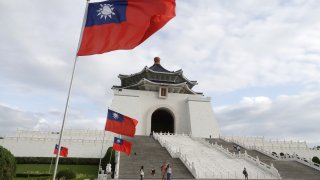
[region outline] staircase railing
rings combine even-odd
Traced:
[[[165,133],[153,133],[153,135],[154,139],[158,141],[162,147],[165,147],[169,153],[173,158],[179,158],[182,162],[187,168],[192,175],[196,178],[198,178],[198,174],[197,170],[194,165],[194,162],[190,162],[187,157],[187,154],[183,154],[180,148],[179,151],[177,151],[172,147],[169,145],[170,144],[163,139],[159,137],[161,136],[159,135],[173,135],[175,134]]]
[[[242,156],[243,155],[239,154],[238,155],[229,151],[227,147],[226,149],[221,145],[219,145],[215,142],[214,144],[207,141],[202,138],[198,138],[190,137],[193,139],[199,142],[200,142],[208,147],[212,148],[212,147],[218,150],[223,153],[232,158],[241,158]]]
[[[315,169],[319,171],[320,171],[320,164],[310,161],[309,161],[305,158],[300,158],[299,156],[295,155],[283,155],[285,156],[280,156],[280,158],[278,159],[283,160],[291,160],[296,161],[303,164]]]
[[[227,142],[232,142],[237,144],[249,150],[255,150],[274,159],[279,160],[290,160],[298,162],[303,164],[320,171],[320,164],[312,162],[310,159],[309,161],[305,158],[301,158],[296,154],[292,155],[286,154],[282,156],[280,156],[264,149],[264,148],[257,146],[249,146],[247,145],[243,142],[233,139],[227,138],[223,136],[221,136],[219,137]],[[304,147],[303,149],[305,149]]]
[[[209,146],[213,147],[227,155],[232,158],[243,158],[248,161],[259,166],[261,168],[265,170],[273,175],[278,178],[282,178],[281,177],[278,171],[273,165],[274,164],[269,165],[263,162],[259,161],[259,157],[255,158],[247,154],[246,150],[245,153],[241,154],[240,152],[238,155],[234,153],[232,153],[227,149],[229,148],[224,149],[222,145],[218,145],[216,141],[215,144],[211,144],[207,141],[203,139],[198,138],[197,140],[208,146]]]
[[[279,178],[280,180],[281,178],[281,177],[278,171],[273,165],[274,164],[269,165],[265,163],[260,161],[258,156],[255,158],[247,154],[247,152],[245,149],[244,158],[245,159],[248,161],[253,162],[251,163],[255,164],[261,168],[269,172],[273,175]]]
[[[175,148],[168,142],[163,138],[161,138],[162,135],[171,136],[187,136],[185,135],[177,135],[165,133],[153,133],[154,138],[164,147],[168,150],[169,154],[173,157],[179,158],[195,178],[224,178],[233,179],[233,178],[237,179],[242,177],[242,174],[238,174],[236,171],[232,172],[225,170],[219,169],[219,173],[214,169],[210,170],[205,167],[201,166],[202,162],[197,162],[189,161],[189,156],[194,156],[194,154],[189,154],[180,149]],[[217,143],[211,144],[203,139],[200,138],[190,137],[191,139],[199,142],[208,147],[217,149],[232,158],[243,158],[248,161],[255,164],[266,171],[270,173],[269,175],[264,173],[259,174],[259,173],[256,174],[256,178],[269,178],[271,179],[275,177],[277,178],[281,178],[279,172],[274,167],[266,164],[253,157],[249,156],[246,152],[243,154],[237,155],[223,148],[222,145],[217,145]],[[252,174],[251,177],[255,177]]]

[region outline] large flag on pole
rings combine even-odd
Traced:
[[[114,137],[113,149],[117,151],[123,152],[129,155],[130,155],[132,144],[128,141],[124,140],[120,138]]]
[[[175,0],[109,0],[101,2],[90,3],[88,7],[86,22],[82,37],[80,48],[77,54],[79,56],[83,56],[95,54],[100,54],[111,51],[121,49],[132,49],[140,44],[154,33],[160,29],[171,19],[175,16]]]
[[[108,115],[105,128],[106,131],[110,131],[115,133],[132,137],[135,135],[136,127],[136,126],[138,123],[139,122],[135,119],[129,117],[108,109]]]

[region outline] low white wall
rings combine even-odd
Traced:
[[[8,149],[14,156],[19,157],[52,157],[56,156],[53,153],[55,146],[58,142],[59,135],[51,132],[41,131],[27,131],[21,132],[21,131],[16,134],[20,136],[10,137],[5,137],[4,139],[0,139],[0,145]],[[100,157],[103,140],[103,136],[99,136],[99,134],[103,135],[104,131],[76,131],[72,130],[73,132],[66,130],[66,136],[63,137],[61,145],[68,148],[68,157],[93,158],[98,158]],[[109,147],[112,146],[114,134],[106,131],[102,153],[103,157]],[[95,138],[91,137],[94,133],[98,136]],[[77,136],[70,137],[71,134],[77,134]]]

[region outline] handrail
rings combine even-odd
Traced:
[[[298,162],[303,164],[320,171],[320,164],[319,164],[306,160],[306,158],[301,158],[296,154],[292,155],[288,155],[280,156],[276,154],[271,153],[271,151],[267,151],[261,147],[253,146],[249,146],[244,143],[233,139],[228,139],[222,136],[220,136],[220,138],[228,142],[232,142],[242,146],[243,147],[250,150],[255,150],[274,159],[279,160],[290,160]],[[319,150],[313,149],[309,149],[308,150],[313,151],[317,151]],[[299,150],[303,150],[306,148],[303,148]],[[293,150],[298,150],[294,148]]]
[[[170,141],[166,140],[166,137],[171,136],[187,136],[185,135],[181,135],[166,133],[153,133],[154,139],[158,141],[162,147],[166,148],[171,156],[179,158],[187,168],[191,172],[195,178],[233,178],[237,179],[243,176],[241,173],[239,174],[235,171],[231,171],[226,169],[222,166],[217,165],[213,166],[213,169],[209,169],[202,163],[208,163],[199,161],[193,157],[193,161],[189,161],[191,155],[189,151],[185,149],[179,149],[172,145]],[[280,178],[278,171],[272,166],[270,166],[246,154],[241,154],[238,156],[234,153],[232,153],[223,147],[216,144],[212,144],[200,138],[196,138],[191,136],[188,136],[193,140],[199,142],[205,146],[212,148],[212,147],[221,151],[227,155],[232,158],[238,158],[251,159],[246,161],[252,162],[271,174],[267,177],[266,173],[262,173],[260,172],[256,174],[257,178]]]
[[[281,178],[279,173],[277,169],[272,166],[274,165],[269,165],[260,161],[259,161],[258,157],[256,158],[253,157],[247,154],[246,150],[245,153],[241,154],[241,153],[237,155],[235,153],[231,153],[228,149],[223,148],[223,146],[221,145],[219,146],[216,141],[215,144],[211,144],[211,147],[213,147],[219,150],[224,153],[230,157],[235,158],[243,158],[248,161],[251,162],[252,162],[260,167],[265,170],[269,172],[275,176],[279,178]],[[206,145],[210,144],[209,142],[204,140],[199,140],[202,142],[206,144]]]

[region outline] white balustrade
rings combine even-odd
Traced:
[[[244,160],[245,157],[239,157],[225,149],[220,146],[210,144],[202,139],[191,137],[184,135],[171,134],[163,133],[153,133],[154,138],[159,141],[160,144],[167,149],[171,156],[180,158],[181,160],[193,175],[196,178],[214,178],[235,179],[239,179],[243,178],[242,171],[244,167],[250,170],[251,176],[260,179],[265,179],[266,177],[270,179],[276,179],[280,177],[271,174],[270,168],[260,168],[265,164],[259,165],[255,165],[248,161]]]
[[[315,169],[320,171],[320,164],[314,163],[311,159],[315,156],[320,157],[320,150],[315,148],[308,148],[306,142],[307,141],[297,141],[295,142],[291,140],[290,141],[282,140],[284,141],[274,140],[266,140],[263,138],[256,137],[256,138],[252,137],[230,136],[232,137],[221,136],[219,137],[223,139],[228,142],[233,142],[247,149],[252,150],[256,150],[268,156],[278,160],[293,160],[304,164]],[[281,152],[285,155],[280,156]]]

